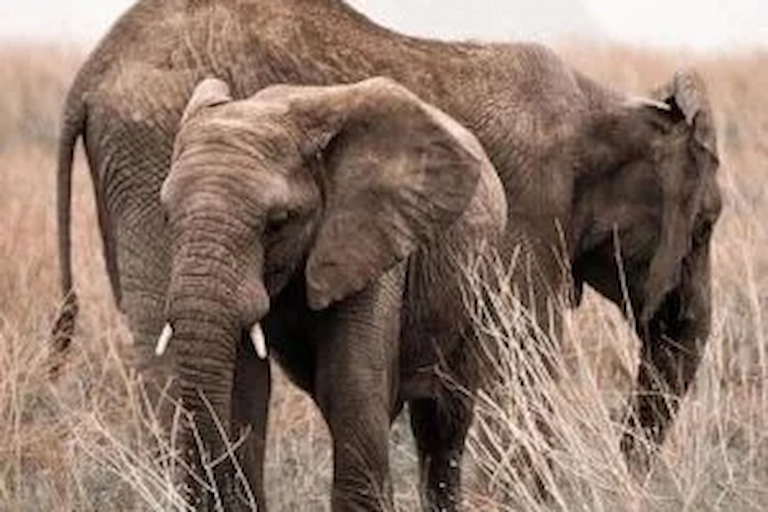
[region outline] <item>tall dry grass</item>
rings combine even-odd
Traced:
[[[715,324],[699,376],[668,441],[654,461],[651,477],[642,482],[631,477],[618,451],[619,416],[637,364],[637,341],[617,311],[592,293],[578,312],[566,313],[567,339],[552,360],[520,359],[533,339],[511,295],[503,293],[498,298],[510,312],[502,321],[482,327],[492,329],[506,361],[527,361],[529,386],[521,386],[520,365],[500,364],[504,383],[481,401],[470,447],[474,460],[467,464],[467,500],[470,510],[657,511],[768,510],[768,367],[766,314],[768,302],[768,54],[708,56],[651,52],[638,49],[568,42],[559,49],[574,64],[591,75],[624,90],[642,93],[666,80],[676,68],[694,64],[706,78],[716,110],[723,161],[720,177],[727,204],[714,238]],[[174,497],[167,490],[172,458],[158,441],[156,421],[147,415],[134,373],[124,365],[120,353],[132,342],[110,296],[103,264],[90,186],[80,154],[76,168],[74,230],[76,278],[82,301],[77,340],[66,370],[56,383],[48,380],[45,367],[48,332],[58,300],[54,222],[54,146],[62,97],[83,55],[77,50],[25,46],[0,48],[0,75],[5,78],[0,96],[0,427],[0,511],[164,510]],[[325,427],[306,398],[279,380],[270,421],[267,484],[273,510],[327,510],[332,461]],[[392,452],[398,509],[418,510],[414,449],[405,422],[395,424]],[[544,503],[532,491],[509,443],[510,438],[536,456],[531,461],[546,484],[550,498]],[[550,381],[547,372],[531,371],[544,363],[562,368],[560,383]],[[535,425],[545,419],[550,435],[545,439]],[[497,450],[487,451],[488,441],[497,443]]]

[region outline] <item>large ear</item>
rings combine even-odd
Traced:
[[[227,83],[219,79],[213,78],[206,78],[197,85],[193,92],[182,116],[181,124],[185,123],[202,109],[219,105],[232,101],[230,89]]]
[[[703,80],[695,71],[686,70],[676,73],[672,81],[655,91],[654,97],[670,107],[669,114],[681,122],[686,122],[690,135],[688,145],[691,154],[695,156],[693,161],[676,161],[680,172],[663,172],[659,176],[664,197],[661,240],[650,265],[645,286],[646,301],[640,319],[642,325],[647,325],[668,293],[677,281],[683,259],[690,249],[691,238],[698,202],[694,200],[706,179],[706,173],[715,171],[718,163],[716,131],[711,107]],[[659,171],[669,171],[662,167]]]
[[[306,96],[312,100],[300,109],[308,138],[309,146],[317,144],[324,170],[325,212],[306,266],[306,276],[309,304],[314,309],[321,309],[361,289],[403,259],[421,244],[427,243],[456,221],[468,205],[475,192],[481,172],[495,172],[477,140],[465,129],[447,115],[422,101],[397,83],[387,79],[377,78],[351,85],[316,89]]]
[[[718,160],[716,131],[712,109],[704,82],[699,74],[693,70],[681,70],[676,73],[671,81],[658,89],[653,93],[654,97],[670,106],[672,110],[680,112],[692,131],[695,142],[703,149],[707,151],[712,158]]]

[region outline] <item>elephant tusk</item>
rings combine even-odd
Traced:
[[[173,328],[168,322],[164,327],[158,340],[157,346],[155,352],[157,356],[162,356],[165,352],[171,339],[173,335]]]
[[[658,110],[667,111],[671,111],[671,106],[664,102],[649,98],[641,97],[631,97],[626,100],[626,105],[631,108],[654,108]]]
[[[267,348],[265,336],[263,331],[259,323],[255,323],[250,332],[250,336],[254,347],[257,354],[260,359],[267,359]]]

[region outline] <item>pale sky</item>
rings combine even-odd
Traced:
[[[754,45],[768,46],[768,0],[348,0],[363,12],[389,27],[415,35],[446,38],[466,38],[503,40],[522,39],[550,40],[567,35],[624,41],[637,44],[723,50]],[[91,44],[106,31],[112,22],[134,2],[129,0],[74,0],[55,2],[48,0],[0,0],[0,40],[61,40]]]

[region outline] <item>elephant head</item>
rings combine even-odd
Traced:
[[[174,151],[171,170],[160,191],[172,239],[172,265],[166,313],[168,323],[158,342],[158,354],[168,350],[173,357],[179,394],[186,408],[194,413],[208,449],[217,452],[212,414],[228,419],[236,346],[242,334],[250,332],[256,351],[263,357],[269,348],[259,325],[270,310],[270,299],[276,297],[291,278],[305,280],[306,301],[313,310],[321,310],[358,292],[454,223],[471,204],[482,173],[496,175],[476,139],[452,119],[389,79],[376,78],[350,85],[323,87],[272,86],[243,101],[232,101],[227,84],[217,79],[204,80],[195,90],[183,116]]]
[[[631,306],[638,333],[643,341],[643,352],[639,383],[641,393],[634,416],[660,442],[677,404],[664,397],[681,397],[693,378],[701,353],[700,345],[709,335],[711,316],[711,296],[710,245],[712,231],[721,211],[721,195],[715,177],[719,163],[713,114],[702,80],[694,71],[682,71],[671,82],[654,93],[653,99],[625,101],[619,109],[592,125],[593,137],[601,139],[592,150],[598,152],[609,144],[619,148],[620,158],[600,158],[612,164],[603,166],[598,179],[586,177],[577,189],[579,205],[576,209],[580,235],[573,271],[578,289],[585,281],[622,307]]]

